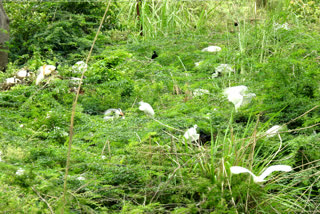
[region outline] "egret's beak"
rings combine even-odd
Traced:
[[[121,119],[125,119],[124,113],[122,112],[120,112]]]

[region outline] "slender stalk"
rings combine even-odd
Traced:
[[[61,212],[63,214],[64,212],[65,207],[66,203],[67,183],[68,171],[69,171],[70,163],[70,159],[72,146],[73,132],[74,123],[75,111],[78,99],[80,92],[81,85],[83,80],[84,74],[86,70],[83,70],[81,77],[81,79],[78,86],[77,92],[72,108],[72,112],[70,126],[69,134],[68,149],[67,156],[65,173],[64,180],[63,202],[63,206]],[[102,26],[103,22],[105,19],[107,12],[108,12],[111,0],[109,0],[109,1],[104,14],[101,20],[100,25],[98,29],[95,37],[88,55],[86,60],[86,64],[88,64],[88,62],[91,56],[92,52],[94,46]]]
[[[143,36],[143,26],[141,22],[140,22],[141,18],[139,17],[141,17],[140,12],[141,0],[137,0],[136,8],[137,12],[137,18],[140,23],[140,32],[140,36]]]

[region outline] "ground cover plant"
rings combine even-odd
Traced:
[[[261,213],[318,213],[320,209],[319,187],[320,147],[319,124],[320,120],[319,13],[319,2],[293,1],[269,1],[265,8],[257,8],[254,1],[140,1],[140,15],[136,10],[137,1],[111,3],[86,70],[75,110],[73,142],[64,204],[63,195],[71,113],[80,75],[72,66],[78,61],[86,58],[108,2],[92,3],[88,1],[52,3],[48,2],[19,4],[13,2],[3,3],[12,21],[11,56],[7,71],[0,73],[0,166],[2,170],[0,177],[0,210],[6,213]],[[264,178],[265,182],[256,182],[249,173],[232,174],[233,166],[243,167],[258,176],[267,168],[276,165],[287,165],[282,172],[274,172]],[[246,104],[245,93],[232,99],[242,103],[238,109],[224,94],[225,88],[245,85],[250,93],[256,94]],[[37,86],[35,83],[39,66],[57,63],[56,71],[46,77]],[[16,76],[18,70],[25,67],[33,74],[14,83],[7,83],[7,79]],[[105,110],[121,108],[124,115],[105,118]],[[209,46],[220,46],[222,51],[213,52],[201,51]],[[221,64],[229,64],[229,71],[216,71]],[[40,26],[37,31],[26,31],[26,27],[36,25]],[[25,11],[35,13],[22,20],[21,16]],[[141,100],[151,106],[139,109]],[[155,115],[143,112],[146,108],[152,108]],[[155,51],[158,56],[151,59]]]

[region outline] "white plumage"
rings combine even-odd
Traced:
[[[76,64],[72,66],[72,72],[75,73],[81,73],[86,71],[87,69],[87,64],[83,61],[79,61],[75,63]]]
[[[256,97],[256,94],[254,93],[247,93],[243,95],[243,97],[242,104],[240,105],[244,106],[250,103],[251,102],[253,97]]]
[[[29,70],[24,68],[20,69],[17,73],[17,78],[22,79],[29,77],[32,72],[29,72]]]
[[[235,70],[228,64],[221,64],[215,68],[215,71],[219,73],[228,73],[235,72]]]
[[[232,174],[247,173],[248,173],[252,176],[255,183],[261,182],[265,182],[267,180],[263,180],[273,172],[275,171],[279,171],[288,172],[292,170],[291,166],[285,165],[275,165],[269,167],[259,176],[254,175],[251,171],[243,167],[238,166],[234,166],[230,167],[230,170]]]
[[[56,70],[56,66],[50,65],[45,65],[41,66],[38,70],[38,75],[36,81],[36,85],[37,85],[46,77],[44,76],[49,76],[51,74]]]
[[[17,83],[22,82],[14,76],[15,77],[7,78],[6,81],[6,85],[9,86],[15,85]]]
[[[116,109],[112,108],[107,110],[104,112],[105,117],[103,118],[106,120],[111,120],[119,118],[121,115],[123,120],[124,119],[124,115],[121,109],[120,108]]]
[[[208,47],[201,50],[204,52],[218,52],[222,50],[221,47],[217,46],[208,46]]]
[[[52,72],[56,70],[56,66],[52,65],[45,65],[41,66],[38,70],[39,74],[40,72],[42,73],[46,76],[50,75]]]
[[[148,115],[150,116],[154,116],[154,114],[155,114],[153,109],[150,104],[146,103],[147,102],[140,101],[139,104],[139,110],[140,110],[144,112]]]
[[[44,76],[42,72],[40,72],[37,77],[36,81],[36,85],[38,85],[44,78]]]
[[[251,102],[252,98],[256,96],[254,93],[246,93],[248,90],[249,89],[245,86],[241,85],[239,86],[230,87],[225,89],[224,89],[223,93],[226,97],[227,95],[228,100],[234,104],[235,106],[236,112],[241,105],[242,106],[247,104]]]
[[[231,72],[235,72],[230,65],[226,64],[220,64],[219,66],[215,68],[215,73],[212,74],[212,78],[215,78],[219,76],[219,73],[223,73],[221,74],[225,73],[230,74]]]
[[[198,126],[196,125],[195,125],[191,128],[190,128],[185,132],[184,137],[188,142],[196,141],[199,140],[199,136],[201,135],[197,134],[197,130],[196,130]]]
[[[266,131],[266,136],[268,137],[272,137],[276,135],[280,130],[282,127],[280,125],[276,125],[272,127]]]

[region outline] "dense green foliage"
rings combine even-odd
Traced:
[[[11,29],[10,33],[11,37],[10,44],[10,56],[12,60],[22,64],[34,56],[43,59],[52,59],[61,60],[67,57],[70,61],[75,62],[79,59],[83,59],[90,47],[101,18],[106,7],[106,3],[100,2],[82,1],[78,2],[46,2],[40,4],[34,0],[28,3],[19,3],[11,2],[5,5],[11,20],[10,25]],[[103,23],[103,30],[108,30],[120,27],[114,14],[117,12],[117,5],[113,4],[108,13],[109,18]],[[95,47],[99,49],[109,41],[107,35],[100,35],[100,43]]]
[[[214,2],[176,1],[171,6],[169,1],[143,1],[140,20],[135,17],[135,3],[111,4],[109,16],[99,37],[88,66],[76,109],[73,141],[69,174],[66,213],[298,213],[319,211],[320,195],[319,167],[320,153],[320,104],[319,40],[317,3],[309,3],[313,19],[304,18],[306,11],[301,11],[297,1],[273,5],[272,0],[266,9],[253,14],[252,2],[232,4],[228,2],[218,5]],[[0,169],[0,210],[7,213],[40,213],[61,212],[63,187],[72,104],[75,97],[75,84],[70,77],[81,77],[73,72],[73,63],[86,57],[107,3],[83,1],[79,3],[74,2],[44,3],[7,3],[5,7],[11,19],[11,61],[6,73],[0,73],[0,82],[4,83],[6,78],[14,76],[19,68],[25,66],[37,75],[37,68],[45,63],[59,62],[58,72],[36,86],[34,76],[9,88],[3,84],[0,93]],[[285,163],[295,168],[291,173],[273,173],[265,183],[256,184],[248,174],[231,175],[229,168],[233,166],[244,166],[258,175],[266,166]],[[236,112],[233,105],[222,94],[223,88],[245,84],[256,96],[250,104],[242,107]],[[184,132],[195,124],[199,126],[198,130],[210,136],[199,145],[185,143]],[[103,112],[110,108],[122,108],[126,119],[104,120]],[[212,74],[220,64],[230,64],[236,72],[212,78]],[[148,117],[137,108],[140,100],[150,103],[155,111],[155,118]],[[285,125],[279,136],[267,137],[264,132],[274,125]],[[216,23],[212,31],[212,21],[225,16],[230,9],[236,15],[247,14],[240,19],[230,15],[225,23]],[[210,45],[219,45],[223,51],[213,53],[200,51]],[[199,88],[209,90],[208,94],[196,96],[192,93]],[[277,24],[288,23],[289,29],[277,28]],[[154,49],[160,55],[151,61]],[[143,24],[144,38],[138,35]],[[285,12],[280,8],[284,6],[290,7]],[[255,20],[249,21],[254,14]]]

